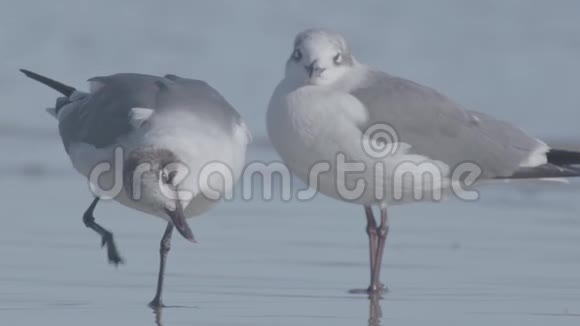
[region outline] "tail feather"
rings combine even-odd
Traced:
[[[65,96],[69,97],[77,90],[72,87],[59,82],[49,78],[30,71],[23,69],[19,70],[26,75],[26,76],[43,84],[59,92]]]

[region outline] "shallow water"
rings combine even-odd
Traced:
[[[451,200],[441,204],[420,204],[391,208],[391,225],[382,276],[390,291],[380,300],[369,300],[366,296],[349,294],[348,290],[368,286],[367,245],[362,208],[321,197],[306,203],[256,200],[226,202],[204,216],[189,222],[200,244],[192,245],[176,235],[169,258],[165,294],[166,303],[177,307],[163,309],[160,322],[164,325],[202,324],[207,325],[372,325],[473,324],[576,325],[580,319],[580,233],[578,182],[567,185],[534,183],[490,186],[481,191],[482,199],[474,204]],[[84,181],[70,170],[64,156],[48,155],[62,151],[58,142],[37,140],[33,142],[18,140],[14,145],[21,148],[31,146],[34,150],[3,163],[2,171],[18,168],[40,156],[48,158],[32,173],[21,171],[1,174],[4,221],[0,233],[0,317],[11,324],[34,325],[48,321],[52,324],[123,325],[155,325],[155,317],[146,304],[153,296],[158,260],[158,243],[164,228],[162,221],[144,216],[114,203],[104,203],[97,208],[95,215],[102,224],[113,231],[126,264],[117,268],[107,265],[104,251],[99,248],[99,238],[81,224],[81,216],[91,200]],[[251,157],[271,160],[277,157],[269,150],[252,148]]]
[[[361,60],[435,87],[468,106],[517,123],[534,134],[577,143],[580,94],[579,1],[488,1],[480,3],[460,1],[338,1],[328,2],[294,1],[175,1],[171,5],[158,1],[4,1],[0,1],[0,100],[0,201],[3,211],[0,228],[0,320],[7,325],[234,325],[577,325],[580,321],[580,182],[499,184],[483,188],[481,201],[469,203],[453,200],[440,205],[424,204],[391,208],[391,228],[381,277],[391,290],[381,299],[349,294],[349,290],[368,286],[367,242],[362,208],[321,197],[307,203],[255,200],[225,202],[205,215],[189,222],[200,244],[192,245],[175,235],[169,258],[164,300],[170,307],[156,317],[146,305],[153,296],[158,266],[158,246],[164,223],[113,203],[101,203],[95,212],[98,222],[113,231],[126,264],[116,268],[108,265],[98,237],[82,225],[81,216],[92,199],[84,180],[73,172],[57,137],[53,119],[40,110],[52,104],[55,93],[22,77],[16,69],[23,66],[79,86],[89,77],[121,71],[179,74],[208,80],[236,106],[255,133],[258,145],[264,143],[264,111],[271,91],[281,76],[294,33],[308,26],[328,26],[346,33]],[[269,161],[278,157],[264,146],[253,146],[248,157]]]

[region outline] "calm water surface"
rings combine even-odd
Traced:
[[[486,186],[479,202],[469,203],[452,200],[442,204],[424,204],[392,208],[392,224],[382,277],[391,290],[380,300],[369,300],[366,296],[348,294],[349,289],[366,287],[368,281],[365,224],[361,208],[320,197],[306,203],[256,200],[227,202],[190,223],[200,244],[192,245],[175,236],[169,260],[165,302],[176,307],[163,310],[160,321],[164,325],[378,325],[471,324],[577,325],[580,320],[580,231],[578,184],[532,184]],[[47,155],[62,150],[56,141],[15,141],[20,148],[28,146],[33,150],[3,162],[0,194],[3,206],[3,226],[0,231],[0,314],[3,320],[20,325],[56,324],[67,325],[155,325],[155,315],[145,306],[153,294],[158,262],[158,243],[164,228],[163,222],[132,211],[114,203],[106,203],[97,208],[96,217],[104,225],[114,231],[126,264],[117,268],[107,265],[104,251],[99,248],[100,239],[82,225],[81,216],[91,199],[83,180],[70,170],[64,156]],[[254,148],[250,155],[266,160],[275,159],[274,153]],[[48,159],[32,167],[33,158],[44,155]]]
[[[108,265],[98,237],[82,225],[81,216],[91,200],[85,181],[73,172],[56,135],[53,120],[41,110],[52,103],[55,93],[20,76],[16,68],[25,67],[81,87],[88,77],[116,72],[173,73],[207,80],[224,94],[245,118],[259,141],[264,138],[264,115],[270,93],[281,76],[294,33],[308,26],[326,26],[345,32],[360,60],[437,88],[466,106],[515,122],[536,135],[579,143],[580,28],[579,1],[474,1],[452,0],[430,1],[285,1],[154,1],[0,0],[0,202],[2,209],[0,232],[0,320],[2,325],[155,325],[157,317],[145,306],[153,296],[158,266],[158,245],[165,223],[110,202],[99,205],[95,214],[99,222],[113,231],[126,264],[117,268]],[[382,277],[390,290],[381,301],[347,293],[351,289],[368,286],[367,242],[362,208],[320,197],[308,203],[253,200],[227,202],[190,223],[200,244],[192,245],[176,235],[168,261],[165,302],[176,307],[164,310],[156,323],[165,325],[490,325],[579,325],[580,319],[580,183],[565,185],[553,183],[522,183],[490,186],[482,189],[482,199],[474,203],[451,200],[442,205],[424,204],[393,208]],[[253,147],[248,158],[271,160],[277,156],[264,148]]]

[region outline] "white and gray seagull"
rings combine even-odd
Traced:
[[[95,222],[93,212],[100,198],[106,195],[129,207],[166,220],[167,226],[160,243],[160,262],[156,295],[149,305],[154,308],[162,307],[162,292],[166,259],[174,227],[189,241],[195,242],[193,234],[185,219],[204,213],[219,201],[221,195],[229,192],[240,175],[245,162],[246,147],[250,140],[250,133],[236,110],[214,89],[203,81],[183,78],[172,75],[162,77],[139,74],[125,73],[89,79],[91,91],[87,93],[27,70],[20,70],[27,76],[65,95],[57,100],[55,107],[47,110],[59,121],[59,131],[66,151],[75,169],[90,180],[95,197],[83,216],[84,224],[102,236],[102,246],[107,246],[108,259],[110,263],[117,265],[122,262],[111,233]],[[228,167],[231,172],[231,183],[214,179],[200,180],[200,172],[210,166],[205,173],[210,175],[220,169],[211,172],[211,164],[217,162]],[[96,170],[102,172],[103,162],[111,173],[94,174]],[[117,192],[110,192],[120,181],[122,185]]]
[[[293,173],[321,192],[332,197],[364,206],[369,240],[371,283],[367,291],[373,293],[381,292],[384,288],[380,281],[381,262],[388,230],[387,207],[397,204],[433,198],[415,195],[440,190],[448,194],[455,181],[468,181],[461,177],[453,181],[455,168],[465,163],[478,168],[477,181],[499,179],[530,178],[555,178],[579,176],[580,153],[554,149],[512,125],[478,112],[467,110],[435,90],[406,79],[393,76],[358,62],[341,33],[323,29],[307,29],[296,36],[291,54],[285,65],[285,75],[273,93],[267,113],[267,128],[270,139],[279,154]],[[398,182],[400,176],[412,171],[412,167],[424,168],[434,166],[442,178],[441,182]],[[352,173],[351,167],[341,163],[362,163],[366,169]],[[396,149],[385,155],[378,155],[373,149],[389,148]],[[380,224],[374,219],[373,206],[380,207]],[[330,167],[321,174],[320,162],[327,162]],[[344,191],[356,189],[361,180],[363,186],[357,194]],[[374,167],[381,167],[382,174],[374,172]]]

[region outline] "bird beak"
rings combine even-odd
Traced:
[[[313,63],[307,66],[305,66],[305,68],[308,74],[309,78],[313,78],[312,77],[314,70],[314,66],[315,62],[313,62]]]
[[[183,237],[191,242],[196,243],[194,236],[189,226],[186,221],[185,217],[181,203],[178,200],[176,203],[175,210],[164,209],[171,219],[172,223]]]
[[[305,67],[309,77],[307,78],[312,79],[314,75],[319,76],[326,70],[326,68],[322,68],[318,63],[318,59],[317,59],[313,61],[312,62],[310,65],[306,66]]]
[[[313,60],[310,65],[305,66],[305,68],[309,76],[309,78],[313,78],[312,77],[315,71],[319,70],[317,66],[317,64],[318,60]]]

